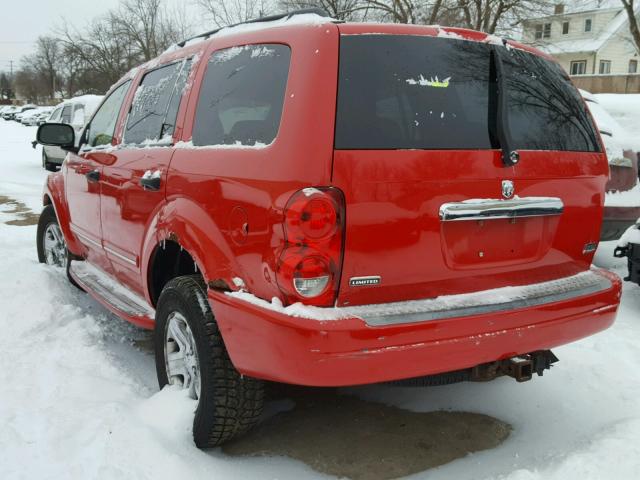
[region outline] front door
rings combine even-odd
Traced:
[[[100,205],[102,172],[105,165],[113,161],[113,155],[108,151],[112,145],[115,128],[122,104],[131,81],[127,81],[115,89],[103,103],[88,126],[81,140],[83,144],[78,153],[69,153],[64,169],[67,201],[70,215],[71,228],[74,234],[85,247],[85,255],[89,261],[107,271],[111,270],[102,247],[102,232],[100,214]]]

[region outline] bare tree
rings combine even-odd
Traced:
[[[640,27],[638,21],[638,16],[636,12],[637,6],[633,0],[621,0],[629,20],[629,28],[632,39],[637,52],[640,52]]]
[[[142,60],[147,61],[159,55],[170,45],[183,39],[182,35],[186,33],[184,23],[174,22],[174,14],[179,14],[179,10],[175,9],[170,16],[164,4],[164,0],[123,0],[119,8],[110,13],[110,21],[118,32],[119,36],[134,44],[136,49],[141,55]],[[178,19],[184,21],[184,17]]]

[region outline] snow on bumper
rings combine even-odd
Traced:
[[[438,299],[402,303],[404,308],[409,303],[413,311],[398,311],[398,304],[343,308],[324,319],[304,318],[297,309],[293,315],[278,308],[213,291],[209,291],[209,297],[232,362],[241,373],[268,380],[305,385],[324,386],[356,385],[402,379],[462,369],[532,351],[552,348],[591,335],[613,324],[620,299],[621,282],[617,276],[605,271],[593,270],[573,277],[531,286],[495,290],[445,298],[449,308],[434,308]],[[386,310],[392,315],[372,315]]]

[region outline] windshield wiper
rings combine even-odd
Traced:
[[[505,166],[515,166],[519,161],[519,153],[512,148],[512,138],[508,122],[508,111],[506,89],[505,71],[503,62],[497,49],[501,47],[493,46],[491,53],[491,60],[495,68],[497,88],[496,127],[496,133],[502,152],[502,161]]]

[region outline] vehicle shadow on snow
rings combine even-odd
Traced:
[[[512,426],[495,418],[483,414],[449,411],[416,412],[360,399],[354,396],[342,394],[336,389],[323,389],[274,385],[270,390],[271,402],[267,404],[267,411],[286,399],[296,404],[290,410],[278,413],[265,420],[244,436],[222,447],[223,453],[234,456],[286,456],[303,462],[318,472],[343,478],[381,480],[399,478],[443,465],[473,452],[494,448],[502,443],[510,434]]]

